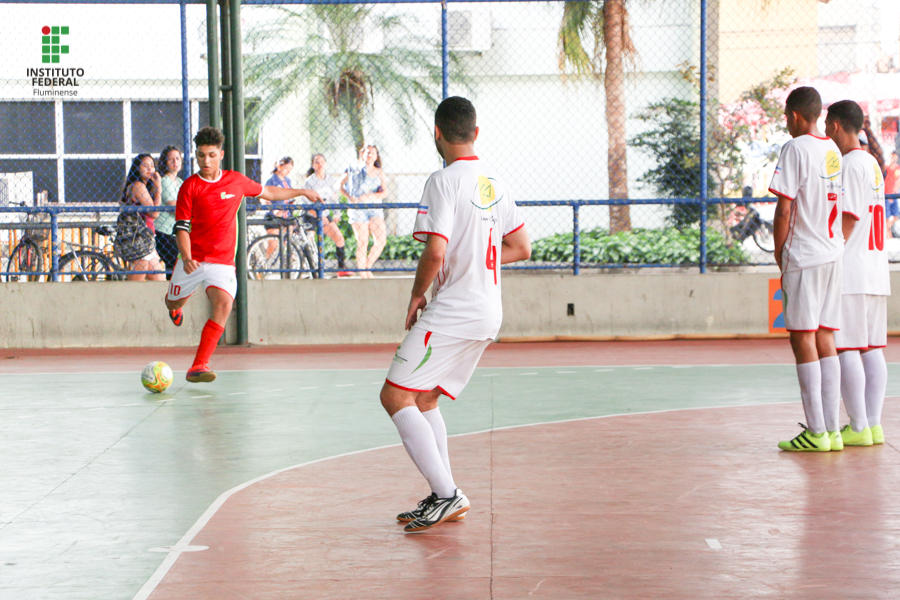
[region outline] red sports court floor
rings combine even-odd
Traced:
[[[209,386],[173,385],[173,393],[161,399],[134,389],[138,370],[150,359],[166,359],[182,378],[191,350],[152,350],[0,352],[0,372],[8,392],[32,408],[11,407],[0,430],[0,450],[35,419],[43,423],[41,445],[70,453],[73,422],[86,423],[78,448],[111,431],[83,461],[57,474],[50,465],[61,453],[42,450],[19,480],[11,466],[0,478],[0,489],[36,487],[8,519],[0,495],[0,595],[18,598],[461,598],[895,598],[900,587],[899,510],[891,499],[900,477],[900,458],[892,434],[900,429],[900,370],[892,364],[884,421],[887,444],[820,455],[779,453],[776,442],[796,435],[802,414],[787,340],[723,341],[493,344],[460,400],[441,406],[448,424],[455,479],[473,503],[466,520],[406,536],[393,515],[412,506],[428,492],[378,403],[377,392],[395,346],[220,349],[214,362],[221,379]],[[90,371],[108,398],[93,400],[94,389],[78,396],[79,410],[66,404],[67,393],[29,391],[36,382],[82,394],[81,376]],[[65,436],[52,429],[63,418],[69,427]],[[886,353],[889,363],[900,359],[893,344]],[[46,491],[33,481],[48,479]]]

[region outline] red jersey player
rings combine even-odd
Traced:
[[[271,201],[283,201],[302,195],[312,201],[322,201],[317,192],[309,190],[264,186],[237,172],[219,169],[223,154],[224,135],[214,127],[203,127],[194,138],[199,172],[188,178],[180,188],[176,205],[176,223],[174,227],[179,253],[165,301],[172,321],[177,327],[183,323],[183,306],[194,291],[202,285],[211,303],[212,316],[204,326],[195,359],[186,377],[189,382],[212,382],[217,376],[207,365],[222,333],[237,290],[235,259],[237,236],[237,212],[244,197],[258,197]]]

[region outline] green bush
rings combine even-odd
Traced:
[[[610,235],[605,228],[582,231],[580,237],[581,263],[620,264],[666,264],[697,265],[700,259],[700,230],[695,228],[682,230],[674,229],[636,229]],[[557,234],[533,241],[531,261],[571,263],[574,259],[573,234]],[[711,264],[733,265],[747,262],[748,258],[740,246],[728,246],[719,231],[707,230],[707,261]]]

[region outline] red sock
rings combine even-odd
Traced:
[[[192,368],[203,365],[207,365],[213,353],[224,330],[224,328],[210,319],[206,323],[202,331],[201,338],[194,361]]]

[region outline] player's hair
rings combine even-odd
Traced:
[[[141,153],[134,157],[131,164],[123,186],[120,202],[125,203],[128,198],[129,190],[134,182],[142,181],[140,170],[140,166],[144,159],[149,158],[153,161],[155,170],[156,163],[151,154]],[[150,179],[146,184],[148,191],[152,194],[153,183]]]
[[[380,152],[377,146],[373,144],[368,144],[365,148],[374,148],[376,152],[376,158],[373,164],[376,168],[382,168],[382,165]]]
[[[200,129],[194,138],[194,142],[197,147],[204,146],[214,146],[220,149],[223,147],[225,138],[221,131],[211,126],[207,126]]]
[[[320,153],[316,153],[311,156],[310,167],[306,174],[307,178],[315,173],[314,162],[317,157],[322,157],[323,161],[326,158]]]
[[[474,106],[468,99],[457,96],[445,98],[435,110],[435,124],[440,130],[444,139],[451,144],[459,144],[474,141],[476,129],[476,111]]]
[[[849,100],[842,100],[829,106],[826,119],[838,122],[845,131],[857,134],[862,130],[865,118],[862,109],[855,101]]]
[[[786,102],[786,111],[791,111],[796,112],[809,122],[816,122],[821,114],[822,108],[822,102],[819,93],[813,87],[804,86],[794,89],[788,96]]]
[[[161,175],[166,175],[169,173],[168,168],[168,160],[170,153],[174,151],[181,152],[179,148],[171,145],[167,145],[161,152],[158,161],[158,169]]]
[[[293,159],[289,156],[285,156],[276,162],[272,171],[272,174],[276,173],[281,166],[288,164],[293,165],[294,163]]]

